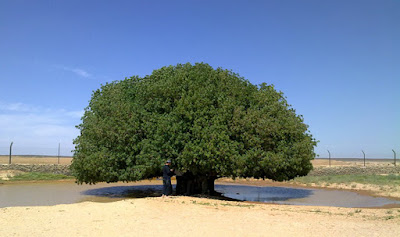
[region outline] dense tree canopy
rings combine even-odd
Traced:
[[[286,180],[305,175],[313,168],[310,161],[314,156],[314,147],[316,143],[303,120],[287,102],[282,93],[276,91],[272,85],[263,84],[256,86],[233,72],[219,68],[215,69],[205,63],[189,64],[164,67],[143,78],[136,76],[104,85],[94,92],[79,126],[80,134],[74,141],[76,147],[71,168],[79,183],[86,183],[126,181],[135,181],[160,175],[161,168],[166,159],[171,159],[174,167],[184,172],[189,171],[194,175],[220,177],[244,177],[267,178],[275,180]]]

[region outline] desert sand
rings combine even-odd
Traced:
[[[400,236],[400,209],[363,209],[328,207],[315,207],[257,204],[238,202],[224,201],[190,197],[178,197],[162,198],[153,198],[131,199],[110,203],[95,203],[87,202],[75,204],[40,207],[13,207],[0,209],[0,236]]]

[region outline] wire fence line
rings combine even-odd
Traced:
[[[19,144],[14,144],[13,142],[8,146],[0,146],[0,164],[27,164],[31,165],[42,164],[52,164],[67,165],[71,164],[73,152],[73,147],[67,146],[62,146],[61,143],[58,144],[53,147],[47,147],[39,146],[35,147],[29,146],[23,146]]]
[[[63,157],[68,156],[72,156],[73,154],[74,147],[68,146],[63,146],[62,144],[58,145],[57,143],[54,147],[42,147],[40,146],[36,147],[26,146],[22,146],[18,144],[13,143],[11,146],[11,144],[7,146],[0,146],[0,155],[10,155],[10,150],[12,155],[27,156],[61,156]]]
[[[15,161],[11,163],[29,162],[27,163],[60,163],[60,159],[62,158],[64,164],[69,162],[64,158],[71,158],[73,154],[74,147],[68,146],[64,146],[60,143],[53,146],[55,147],[43,147],[39,146],[35,147],[29,146],[22,146],[18,144],[11,143],[9,146],[0,146],[0,164],[4,164],[9,163],[10,155]],[[333,157],[328,149],[329,156],[325,157],[315,157],[316,160],[325,161],[329,165],[333,165],[331,160],[340,161],[352,162],[356,164],[362,164],[366,166],[368,162],[376,162],[392,164],[396,166],[400,163],[397,158],[396,150],[392,150],[393,154],[393,157],[368,157],[364,151],[362,151],[362,155],[359,157],[346,158],[344,157]],[[51,160],[57,157],[57,161]]]

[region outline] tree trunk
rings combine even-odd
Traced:
[[[187,195],[202,194],[213,195],[215,191],[214,188],[214,182],[216,178],[217,177],[211,176],[196,176],[188,174],[184,174],[183,176],[177,176],[176,194],[179,195]]]

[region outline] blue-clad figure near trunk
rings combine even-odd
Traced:
[[[173,169],[170,169],[171,161],[172,160],[168,160],[165,164],[162,170],[163,172],[163,193],[162,197],[166,197],[172,194],[172,191],[171,176],[175,175],[174,174]]]

